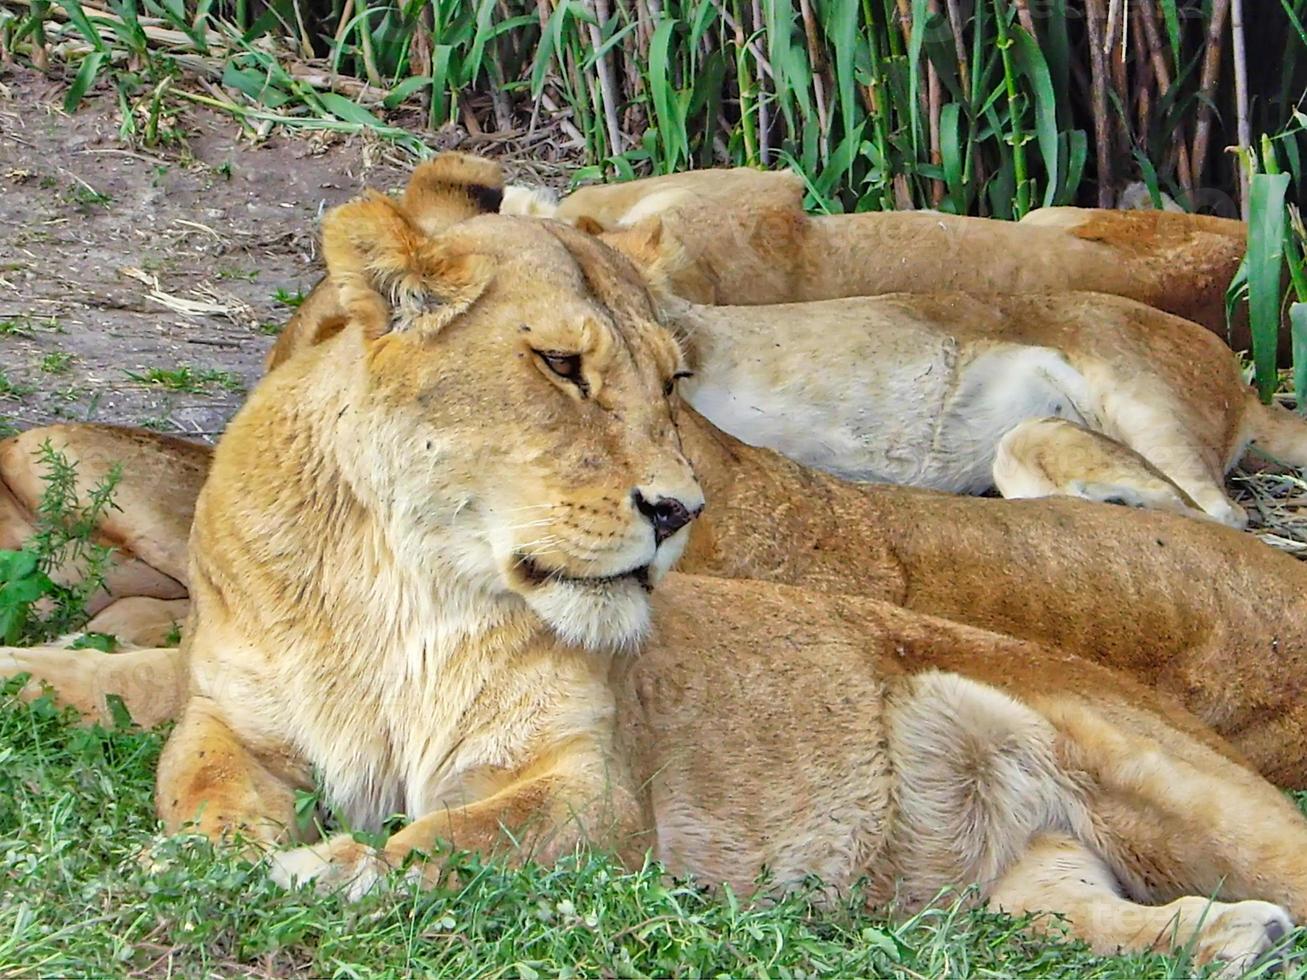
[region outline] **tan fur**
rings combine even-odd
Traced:
[[[1194,324],[1133,301],[1103,294],[1068,292],[1013,295],[905,294],[774,306],[700,307],[677,300],[664,302],[666,320],[681,333],[695,375],[682,389],[690,403],[717,425],[738,437],[848,478],[974,493],[990,488],[997,444],[1008,430],[1031,419],[1061,417],[1122,443],[1189,495],[1206,514],[1231,526],[1244,527],[1247,515],[1226,495],[1224,478],[1250,441],[1278,440],[1285,462],[1307,466],[1307,424],[1282,409],[1263,407],[1245,383],[1227,346]],[[1070,443],[1044,441],[1042,452],[1065,476],[1044,488],[1095,482],[1095,470],[1075,471],[1086,460]]]
[[[368,318],[276,369],[259,386],[223,436],[198,503],[192,541],[193,617],[185,648],[189,701],[159,763],[158,804],[168,829],[194,821],[213,838],[238,830],[272,846],[293,836],[293,798],[314,770],[354,826],[376,828],[396,809],[414,818],[375,853],[347,835],[272,856],[275,877],[367,890],[381,872],[411,859],[419,876],[440,869],[424,857],[440,840],[485,853],[506,848],[546,860],[583,840],[636,864],[649,849],[672,869],[744,888],[766,867],[782,888],[816,872],[837,889],[869,877],[874,899],[919,908],[945,887],[978,886],[983,898],[1007,908],[1070,912],[1073,931],[1105,949],[1193,944],[1200,962],[1253,963],[1307,907],[1307,821],[1197,721],[1125,678],[1075,658],[876,602],[752,582],[663,575],[687,539],[683,528],[660,540],[639,500],[677,500],[695,514],[700,492],[675,430],[666,385],[680,367],[677,348],[632,276],[596,285],[591,245],[522,218],[482,217],[458,223],[416,249],[383,200],[370,199],[332,213],[327,224],[374,229],[381,247],[330,252],[332,278],[384,290],[397,277],[415,277],[393,310],[401,328],[373,339]],[[449,257],[486,256],[495,270],[475,301],[435,326],[402,313],[414,297],[448,292]],[[1100,896],[1050,906],[1049,861],[1025,871],[1053,838],[1078,847],[1103,869]],[[1135,926],[1153,903],[1211,895],[1235,904],[1210,922],[1182,917],[1169,938]],[[536,352],[578,352],[576,372],[560,378]],[[653,598],[626,572],[646,567]]]
[[[997,443],[1010,427],[1056,411],[1136,452],[1197,502],[1203,514],[1241,528],[1247,516],[1225,493],[1224,476],[1250,441],[1297,424],[1272,418],[1249,394],[1226,348],[1188,323],[1118,296],[1077,292],[1004,294],[920,293],[924,280],[897,283],[909,294],[779,305],[773,302],[805,295],[846,295],[859,274],[839,255],[821,269],[791,277],[799,241],[803,184],[796,174],[739,169],[688,173],[578,190],[558,205],[557,215],[581,227],[615,227],[604,239],[630,257],[661,294],[664,317],[676,326],[698,373],[683,391],[696,408],[733,435],[851,479],[974,492],[990,488]],[[1120,216],[1091,210],[1057,209],[1056,234],[1106,240],[1130,253],[1115,262],[1157,264],[1163,250],[1194,246],[1187,233],[1219,237],[1231,230],[1221,219],[1167,215]],[[290,326],[272,354],[273,362],[315,339],[319,331],[306,319]],[[416,173],[402,207],[417,226],[425,209],[441,207],[412,192],[421,175]],[[1056,464],[1067,474],[1057,485],[1080,489],[1094,481],[1093,472],[1072,473],[1073,453]],[[767,297],[719,290],[720,282],[746,275]],[[1307,426],[1300,426],[1286,461],[1307,465]],[[745,307],[686,306],[677,294],[713,303],[740,301]],[[1165,492],[1132,499],[1174,509],[1175,500]],[[935,268],[930,288],[959,284]],[[1042,274],[1025,271],[1020,285],[1040,284]],[[1003,223],[978,222],[969,235]],[[853,249],[860,231],[848,223]],[[1176,280],[1177,295],[1194,285]],[[894,216],[851,216],[846,222]]]
[[[995,486],[1004,497],[1011,499],[1041,497],[1058,494],[1129,506],[1146,507],[1191,516],[1204,514],[1195,501],[1149,462],[1123,444],[1066,419],[1042,418],[1024,422],[1011,429],[997,444],[993,469]]]
[[[430,233],[451,217],[464,218],[483,213],[494,213],[501,205],[504,191],[502,173],[497,163],[471,155],[447,152],[415,168],[395,209],[409,215],[417,231]],[[310,291],[265,357],[265,369],[270,370],[297,353],[328,339],[345,327],[347,311],[334,283],[324,279]],[[333,244],[324,243],[324,247],[348,248],[347,235],[342,233]],[[374,318],[368,329],[378,333],[385,327]]]
[[[911,608],[1049,644],[1117,668],[1175,697],[1239,746],[1262,772],[1284,785],[1307,786],[1307,710],[1302,685],[1307,672],[1307,569],[1243,536],[1191,522],[1057,501],[1005,502],[959,498],[890,487],[854,487],[729,439],[683,407],[678,423],[682,443],[712,501],[707,515],[694,523],[683,569],[718,576],[764,579],[832,592],[856,591]],[[590,238],[556,229],[565,238],[589,290],[617,305],[626,302],[639,277]],[[1274,451],[1292,447],[1297,421],[1267,427],[1267,443]],[[148,495],[123,518],[151,520]],[[262,452],[273,453],[283,438],[269,433]],[[547,309],[562,308],[565,301],[545,296]],[[189,524],[189,501],[176,518]]]
[[[666,289],[694,302],[725,305],[759,305],[901,292],[930,293],[948,290],[1013,293],[1078,289],[1125,296],[1194,321],[1226,338],[1224,295],[1246,247],[1246,225],[1234,220],[1159,211],[1119,211],[1063,208],[1038,210],[1019,223],[924,212],[885,212],[809,217],[802,210],[803,183],[793,172],[765,173],[742,169],[707,170],[580,189],[559,202],[556,217],[575,223],[584,216],[611,231],[620,248],[624,235],[639,235],[642,222],[659,219],[668,229],[663,248],[672,252],[648,264]],[[1231,341],[1238,350],[1249,346],[1246,322],[1240,322]]]
[[[760,489],[746,450],[685,416],[678,436],[665,390],[680,358],[632,273],[604,278],[616,265],[585,240],[503,218],[473,218],[414,249],[386,203],[373,198],[331,216],[394,239],[333,253],[333,277],[382,288],[412,278],[394,314],[399,328],[375,338],[358,322],[270,373],[224,435],[196,509],[190,579],[195,606],[186,642],[187,704],[160,762],[158,808],[170,829],[194,819],[212,837],[238,829],[271,845],[292,834],[294,797],[314,769],[354,825],[375,827],[397,808],[417,818],[376,853],[347,836],[272,857],[277,876],[367,889],[381,872],[444,840],[484,852],[504,847],[506,830],[544,859],[583,839],[637,862],[649,847],[673,869],[745,888],[764,866],[783,887],[814,871],[838,888],[869,877],[873,898],[916,907],[945,887],[974,885],[999,908],[1068,913],[1073,930],[1102,950],[1194,945],[1198,961],[1250,965],[1307,909],[1307,824],[1199,721],[1125,677],[1072,656],[877,602],[753,582],[662,575],[686,539],[682,530],[659,543],[632,495],[696,504],[699,489],[681,448],[718,440],[747,495]],[[403,314],[406,300],[447,293],[468,255],[492,258],[495,272],[473,303],[434,323]],[[579,351],[585,388],[553,375],[535,351]],[[621,572],[648,563],[655,631],[644,638],[650,599]],[[809,473],[817,499],[858,491]],[[1225,901],[1207,919],[1195,911],[1209,893]],[[789,464],[753,451],[779,475]],[[755,526],[771,511],[745,506]],[[716,479],[711,454],[699,478]]]
[[[43,427],[0,441],[0,548],[18,549],[35,531],[37,509],[48,473],[39,462],[39,451],[45,442],[77,466],[76,494],[83,504],[94,485],[108,477],[116,463],[127,476],[114,491],[115,507],[108,510],[98,528],[97,542],[114,548],[116,561],[107,578],[105,589],[89,598],[88,607],[93,614],[106,606],[114,596],[144,596],[174,600],[186,596],[186,538],[192,504],[207,471],[208,453],[204,447],[144,430],[90,424]],[[54,572],[56,580],[67,582],[81,579],[84,564],[76,561]]]

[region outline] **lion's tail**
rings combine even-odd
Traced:
[[[1281,462],[1297,467],[1307,467],[1307,419],[1278,405],[1265,406],[1250,393],[1247,420],[1247,431],[1251,442]]]

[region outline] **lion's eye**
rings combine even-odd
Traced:
[[[583,397],[588,393],[588,387],[582,374],[582,360],[581,355],[546,351],[534,351],[547,368],[556,376],[577,386]]]
[[[664,386],[664,394],[667,398],[671,396],[678,380],[687,379],[693,377],[693,372],[689,371],[678,371],[671,376]]]

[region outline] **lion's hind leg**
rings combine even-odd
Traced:
[[[1139,385],[1123,384],[1103,397],[1104,429],[1191,498],[1203,512],[1219,522],[1238,529],[1246,527],[1248,518],[1244,510],[1228,496],[1224,480],[1229,449],[1216,444],[1217,434],[1209,431],[1209,442],[1205,443],[1201,435],[1203,421],[1187,417],[1191,412],[1177,400],[1138,390]]]
[[[108,654],[92,649],[72,649],[47,647],[0,647],[0,679],[23,674],[30,675],[30,680],[18,693],[23,700],[33,700],[43,695],[47,687],[52,688],[57,703],[74,707],[87,723],[109,723],[113,716],[109,696],[119,697],[135,722],[144,727],[152,727],[175,717],[180,709],[183,683],[181,655],[177,648],[155,648]]]
[[[998,443],[993,470],[994,485],[1005,498],[1014,499],[1060,495],[1075,496],[1094,501],[1159,510],[1195,517],[1207,516],[1197,503],[1184,491],[1133,450],[1097,432],[1062,418],[1039,418],[1025,421],[1008,431]]]
[[[901,899],[924,901],[950,883],[978,883],[991,906],[1017,913],[1049,912],[1065,916],[1072,932],[1102,952],[1189,948],[1200,963],[1221,962],[1240,969],[1255,961],[1291,929],[1293,918],[1307,918],[1307,822],[1272,785],[1204,741],[1200,726],[1191,733],[1159,709],[1134,708],[1124,696],[1038,694],[1020,699],[958,674],[927,671],[913,676],[890,697],[888,748],[897,780],[898,832],[896,853]]]
[[[1089,824],[1069,830],[1048,826],[1033,837],[1023,856],[1005,869],[989,894],[992,904],[1011,911],[1054,911],[1067,915],[1073,931],[1099,949],[1190,948],[1198,963],[1221,962],[1236,975],[1279,942],[1295,921],[1307,918],[1307,821],[1276,789],[1240,763],[1172,725],[1162,715],[1119,702],[1108,707],[1081,698],[1056,695],[1031,702],[1056,729],[1059,763],[1072,779]]]
[[[1151,950],[1167,951],[1188,950],[1198,964],[1223,963],[1223,973],[1237,977],[1277,946],[1294,926],[1286,909],[1264,901],[1221,902],[1190,895],[1160,906],[1141,905],[1124,897],[1121,885],[1103,859],[1084,844],[1066,835],[1053,833],[1037,836],[1019,861],[1009,869],[989,893],[990,906],[1010,914],[1035,914],[1034,928],[1054,931],[1057,920],[1041,914],[1053,909],[1066,921],[1070,932],[1087,942],[1098,954]]]

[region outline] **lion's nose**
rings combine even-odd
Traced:
[[[681,501],[673,497],[659,497],[651,502],[638,488],[632,492],[632,499],[637,510],[648,519],[653,528],[656,544],[660,544],[692,521],[702,510],[702,504],[691,510]]]

